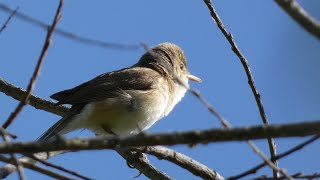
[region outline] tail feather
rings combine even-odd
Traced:
[[[80,113],[84,106],[82,105],[74,105],[67,114],[56,123],[52,126],[37,139],[41,141],[48,140],[56,136],[65,134],[74,130],[78,128],[70,126],[69,126],[72,122],[75,116]]]

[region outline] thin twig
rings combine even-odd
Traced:
[[[6,165],[1,167],[0,170],[0,179],[6,178],[7,176],[16,171],[16,167],[14,165],[10,164],[6,164]],[[46,160],[55,156],[65,153],[67,151],[55,151],[53,152],[48,152],[33,154],[38,158],[44,160]],[[37,162],[31,158],[23,157],[24,158],[19,158],[19,162],[20,161],[32,164],[36,164]]]
[[[316,135],[301,143],[286,151],[282,153],[277,155],[275,158],[278,160],[295,152],[301,149],[309,144],[310,144],[316,140],[320,138],[320,136],[318,135]],[[246,171],[245,171],[238,175],[232,176],[226,179],[230,180],[234,180],[242,178],[250,174],[256,173],[258,170],[267,165],[266,162],[263,162],[250,169]]]
[[[54,19],[51,26],[48,29],[48,30],[44,44],[40,55],[36,66],[27,88],[27,94],[22,102],[21,100],[20,102],[16,108],[7,119],[2,126],[5,129],[10,125],[21,111],[25,105],[32,91],[39,73],[41,68],[42,63],[49,47],[51,43],[51,37],[57,25],[57,24],[61,18],[61,11],[63,3],[63,0],[60,0],[59,5],[56,12]]]
[[[21,164],[25,167],[41,173],[54,178],[56,179],[67,180],[73,180],[70,178],[65,176],[49,170],[47,169],[42,168],[32,163],[26,162],[21,161]],[[6,162],[7,163],[14,164],[14,161],[13,163],[12,159],[4,157],[5,156],[0,155],[0,161]]]
[[[95,46],[102,48],[110,49],[110,48],[114,49],[125,50],[136,50],[140,48],[140,45],[136,45],[124,44],[107,42],[99,40],[87,38],[64,30],[62,29],[57,28],[55,31],[56,34],[66,38],[83,44]],[[50,27],[49,25],[39,20],[22,13],[17,12],[16,17],[31,24],[39,27],[46,30]],[[8,13],[12,13],[13,10],[9,8],[9,7],[5,5],[0,3],[0,9]]]
[[[314,18],[306,11],[301,7],[297,1],[293,0],[275,0],[276,3],[294,20],[303,28],[315,37],[319,39],[320,39],[320,22],[318,21]]]
[[[134,147],[129,149],[131,149],[156,156],[159,159],[165,159],[187,170],[197,176],[201,177],[201,179],[220,180],[224,180],[224,178],[217,172],[211,169],[197,161],[183,154],[162,146],[148,146],[146,147]]]
[[[92,180],[92,178],[87,177],[78,173],[74,171],[72,171],[61,166],[56,165],[52,163],[50,163],[35,156],[32,155],[28,156],[30,155],[26,156],[37,161],[38,162],[39,162],[45,165],[59,170],[70,174],[80,178],[83,179],[88,180]],[[26,155],[25,153],[24,155]]]
[[[307,179],[305,180],[319,179],[320,177],[320,173],[309,174],[305,175],[302,173],[297,173],[293,174],[290,176],[296,179]],[[273,177],[268,177],[264,175],[261,176],[256,178],[250,179],[251,180],[274,180]],[[286,180],[286,177],[282,176],[283,177],[279,177],[278,180]]]
[[[25,178],[25,176],[23,168],[21,164],[17,159],[14,153],[10,153],[11,158],[13,161],[13,165],[15,165],[16,166],[19,177],[20,180],[24,180]],[[0,127],[0,133],[5,143],[6,141],[6,143],[10,142],[9,133],[6,132],[6,130]]]
[[[268,125],[268,121],[261,99],[261,97],[255,84],[248,62],[237,46],[234,40],[232,35],[226,28],[212,5],[211,0],[204,0],[204,1],[210,12],[212,18],[217,25],[218,27],[224,35],[231,46],[232,47],[232,51],[237,55],[240,60],[243,67],[247,76],[249,85],[254,96],[258,107],[261,118],[262,118],[263,124]],[[272,138],[268,138],[269,149],[271,156],[273,160],[276,155],[276,145],[273,139]],[[273,175],[276,180],[278,176],[278,175],[276,171],[274,169],[273,171]],[[278,164],[276,160],[272,161],[275,166]]]
[[[278,167],[274,165],[276,164],[272,163],[272,159],[268,159],[266,155],[250,140],[246,142],[248,143],[251,148],[252,146],[252,148],[256,154],[257,154],[263,159],[265,163],[275,171],[276,171],[276,173],[280,172],[285,178],[286,176],[286,179],[293,180],[293,179],[289,174],[288,175],[284,169],[281,169]],[[278,180],[278,175],[277,178]]]
[[[13,11],[12,12],[8,18],[0,29],[0,35],[2,32],[7,26],[9,22],[16,13],[19,8],[19,6]]]

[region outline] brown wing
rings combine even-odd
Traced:
[[[110,98],[119,96],[119,90],[145,90],[152,89],[155,82],[155,78],[161,75],[152,69],[140,67],[132,67],[134,68],[129,68],[103,74],[91,80],[71,89],[65,90],[54,94],[50,97],[58,101],[58,104],[72,104],[72,105],[85,103],[103,100],[107,98]]]

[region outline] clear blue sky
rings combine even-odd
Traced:
[[[205,98],[226,118],[235,126],[247,126],[261,124],[261,120],[243,69],[238,59],[231,50],[226,40],[213,22],[206,7],[202,1],[142,1],[65,1],[59,28],[84,36],[105,41],[129,44],[138,44],[142,42],[152,46],[162,42],[172,42],[181,46],[187,58],[190,71],[204,80],[201,84],[191,83],[191,87],[200,91]],[[283,123],[312,120],[319,120],[320,116],[320,50],[319,41],[307,33],[298,25],[272,1],[212,1],[226,26],[233,34],[240,49],[248,60],[267,113],[270,123]],[[143,49],[132,51],[105,49],[81,44],[54,34],[51,46],[45,59],[34,93],[45,98],[58,91],[73,87],[102,73],[114,70],[134,64],[143,52]],[[4,78],[15,85],[26,88],[45,39],[46,31],[13,17],[13,19],[0,36],[0,77]],[[180,145],[172,148],[186,154],[216,170],[225,177],[237,174],[263,161],[244,143],[233,142],[231,143],[214,143],[207,145],[199,145],[191,149]],[[49,160],[95,179],[129,179],[138,174],[137,170],[129,169],[123,159],[113,151],[106,150],[66,154]],[[148,132],[166,132],[219,127],[218,122],[195,97],[188,93],[183,101],[179,103],[171,114],[154,125]],[[27,106],[8,130],[19,136],[18,140],[34,140],[60,118],[58,116]],[[302,172],[307,173],[318,172],[320,166],[319,155],[320,141],[280,161],[279,165],[290,173]],[[19,11],[48,23],[52,21],[58,2],[38,0],[27,1],[17,0],[3,0],[2,2],[13,8],[20,7]],[[197,179],[188,172],[167,162],[149,156],[152,163],[176,179]],[[5,120],[16,106],[18,102],[0,93],[0,119]],[[290,138],[288,139],[276,139],[278,152],[283,152],[306,138]],[[320,20],[320,2],[315,0],[300,2],[314,16]],[[42,179],[48,177],[26,170],[28,179]],[[268,153],[268,144],[264,141],[255,141],[264,152]],[[0,25],[7,19],[8,15],[0,10]],[[263,174],[271,175],[270,168],[265,168],[253,177]],[[93,136],[85,131],[73,135],[78,136]],[[7,179],[17,179],[17,175],[13,174]],[[139,179],[147,179],[143,175]]]

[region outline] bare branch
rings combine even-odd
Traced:
[[[16,13],[19,8],[18,6],[13,12],[12,10],[12,12],[8,18],[0,29],[0,35],[4,29],[5,29],[9,22]]]
[[[232,47],[232,51],[237,55],[240,60],[243,67],[247,76],[249,85],[254,96],[258,107],[261,118],[262,118],[263,124],[268,125],[268,120],[262,103],[261,96],[259,93],[254,81],[253,77],[251,73],[250,67],[247,60],[246,59],[239,49],[234,40],[232,34],[228,31],[227,30],[212,5],[211,0],[204,0],[204,1],[210,12],[212,18],[217,25],[218,27],[224,35],[231,46]],[[271,156],[273,160],[276,155],[276,146],[275,142],[272,138],[268,138],[269,149]],[[277,173],[274,169],[273,171],[273,175],[276,180],[277,178]],[[275,166],[278,164],[276,160],[272,161]]]
[[[35,160],[36,161],[41,163],[45,165],[59,170],[70,174],[85,180],[93,180],[90,178],[85,176],[78,173],[74,171],[72,171],[63,167],[50,163],[33,155],[29,156],[26,157],[28,157]],[[24,155],[26,155],[25,153]]]
[[[177,152],[165,147],[159,146],[148,146],[146,147],[139,147],[129,148],[131,149],[139,151],[143,153],[145,153],[153,155],[160,159],[165,159],[187,170],[195,175],[200,177],[203,179],[218,180],[222,180],[224,179],[218,172],[214,171],[206,166],[195,160],[181,153]]]
[[[285,178],[286,176],[286,179],[293,180],[293,179],[289,174],[288,175],[284,169],[281,169],[278,167],[273,163],[272,164],[272,159],[269,160],[263,152],[251,141],[247,141],[247,142],[249,145],[254,151],[256,153],[263,159],[265,163],[273,169],[276,173],[280,172]],[[275,178],[278,179],[278,178],[279,177]]]
[[[211,129],[205,130],[164,133],[141,135],[136,135],[124,138],[114,137],[77,138],[71,139],[66,139],[58,138],[53,142],[20,142],[0,143],[0,153],[27,153],[46,152],[64,150],[74,151],[75,150],[104,149],[112,149],[118,147],[127,148],[125,147],[145,146],[166,145],[189,144],[206,144],[212,142],[245,141],[252,139],[263,139],[269,137],[299,137],[317,134],[320,130],[320,121],[313,121],[311,122],[304,122],[279,125],[274,125],[264,126],[264,125],[248,127],[242,127],[226,129]]]
[[[7,176],[16,171],[16,167],[15,166],[11,164],[8,164],[0,168],[0,179],[6,178]],[[34,156],[42,160],[46,160],[55,156],[58,155],[65,153],[67,151],[53,151],[55,152],[41,153],[34,154]],[[19,161],[20,163],[20,161],[32,164],[35,164],[36,162],[36,161],[30,158],[24,157],[22,158],[20,158]]]
[[[320,39],[320,22],[318,21],[314,18],[306,11],[301,7],[297,1],[293,0],[275,0],[276,3],[294,20],[303,28],[315,37],[319,39]]]
[[[2,126],[5,129],[10,125],[21,111],[25,105],[28,100],[28,99],[35,84],[37,78],[40,71],[43,60],[45,56],[50,45],[51,39],[51,37],[55,29],[57,24],[61,17],[61,9],[63,4],[63,0],[60,0],[59,5],[56,12],[54,19],[51,26],[48,29],[48,30],[45,42],[40,55],[36,66],[33,74],[28,85],[27,89],[27,93],[23,101],[20,101],[20,102],[16,108],[11,114]]]
[[[124,50],[136,50],[140,48],[140,45],[132,45],[116,43],[107,42],[88,38],[80,36],[76,34],[57,28],[55,31],[55,33],[61,36],[66,38],[83,44],[95,46],[103,48],[110,48]],[[22,13],[17,12],[16,17],[21,19],[29,23],[39,27],[46,30],[48,29],[49,25],[39,20]],[[12,13],[14,11],[5,5],[0,3],[0,9],[8,13]]]
[[[320,177],[320,173],[309,174],[305,175],[302,173],[297,173],[293,174],[290,176],[296,179],[308,179],[306,180],[319,179]],[[262,176],[256,178],[250,179],[253,180],[274,180],[273,177],[267,177],[266,175],[262,175]],[[286,177],[282,177],[284,176],[280,177],[279,176],[278,180],[286,180]]]
[[[35,165],[35,164],[27,162],[20,161],[23,166],[25,167],[41,173],[47,175],[56,179],[67,180],[73,180],[70,178],[65,176],[54,172],[40,167]],[[12,160],[9,158],[3,157],[5,156],[0,155],[0,161],[2,161],[8,163],[13,164]],[[0,177],[2,177],[2,174],[0,174]]]
[[[20,180],[24,180],[25,178],[25,177],[22,165],[21,164],[17,159],[14,153],[10,153],[11,158],[13,161],[13,163],[17,169],[17,170],[19,177]],[[10,142],[10,140],[9,136],[10,136],[5,129],[1,128],[0,129],[0,133],[5,143],[6,141],[6,143]]]
[[[69,108],[66,107],[61,105],[57,105],[52,101],[41,98],[30,94],[29,99],[26,103],[38,109],[42,110],[55,114],[62,116],[67,112],[69,111]],[[17,87],[11,84],[0,77],[0,91],[13,98],[19,101],[23,101],[27,94],[27,92],[19,87]]]
[[[277,160],[289,155],[301,149],[307,145],[310,144],[316,140],[320,138],[320,136],[318,135],[316,135],[307,140],[302,143],[301,143],[286,151],[280,154],[279,154],[275,157]],[[230,180],[234,180],[242,178],[250,174],[256,173],[257,171],[266,165],[268,165],[264,162],[260,164],[238,175],[232,176],[227,179]]]

